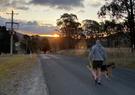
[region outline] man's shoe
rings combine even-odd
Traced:
[[[102,85],[101,82],[97,82],[98,85]]]
[[[102,85],[100,80],[98,80],[97,83],[98,85]]]
[[[95,84],[102,85],[100,80],[96,79],[95,80]]]

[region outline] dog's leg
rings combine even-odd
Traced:
[[[111,78],[112,76],[112,68],[108,68],[107,70],[108,74],[108,77]]]
[[[108,74],[108,72],[106,71],[104,71],[104,76],[108,79],[109,79]]]

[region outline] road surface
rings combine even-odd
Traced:
[[[103,77],[102,84],[104,85],[95,85],[94,81],[93,81],[90,73],[86,66],[87,65],[87,61],[81,58],[77,57],[72,57],[60,55],[53,55],[47,54],[44,54],[40,55],[40,63],[41,63],[44,74],[48,88],[49,92],[49,95],[135,95],[135,71],[128,70],[122,69],[118,69],[116,68],[113,72],[113,76],[111,80],[108,80]]]

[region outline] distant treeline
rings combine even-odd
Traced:
[[[54,52],[58,50],[69,49],[86,49],[91,47],[94,43],[96,39],[97,38],[92,37],[88,38],[84,35],[80,35],[79,38],[74,38],[70,36],[68,37],[61,36],[59,37],[41,37],[37,35],[33,36],[24,35],[16,32],[14,32],[13,43],[13,53],[23,53],[28,54],[33,53],[48,52]],[[125,32],[118,32],[116,33],[108,35],[110,36],[102,37],[98,37],[102,40],[102,44],[107,47],[128,47],[130,45],[129,36],[128,37],[129,33],[128,32],[124,33]],[[10,31],[7,30],[5,26],[0,26],[0,54],[3,53],[9,53],[10,51]]]
[[[70,37],[63,37],[51,39],[51,44],[53,44],[52,49],[55,50],[70,49],[84,49],[91,48],[91,47],[95,42],[95,41],[97,38],[92,38],[86,39],[86,37],[84,36],[80,37],[79,39],[75,39]],[[128,31],[127,33],[119,32],[118,33],[109,35],[109,36],[104,37],[100,37],[97,39],[100,39],[102,43],[105,47],[113,47],[111,48],[115,47],[113,48],[122,47],[129,47],[130,45],[129,35]]]
[[[12,34],[14,35],[13,38],[13,52],[14,54],[19,53],[23,53],[28,54],[33,53],[37,53],[41,51],[46,51],[50,49],[49,43],[47,38],[42,38],[42,40],[39,36],[35,35],[37,36],[31,36],[25,35],[15,32]],[[8,30],[7,29],[5,26],[0,26],[0,54],[3,53],[7,54],[10,53],[10,31]]]

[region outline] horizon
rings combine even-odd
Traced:
[[[17,0],[1,0],[0,2],[1,4],[0,9],[1,7],[0,16],[0,25],[5,24],[5,22],[10,21],[11,16],[5,13],[9,13],[13,10],[15,13],[19,13],[16,15],[14,15],[14,21],[20,23],[19,31],[22,33],[31,34],[49,34],[53,33],[57,29],[56,24],[56,20],[59,19],[62,14],[67,13],[72,13],[76,15],[77,15],[79,23],[80,22],[86,19],[95,20],[99,22],[100,20],[97,15],[97,11],[98,12],[100,8],[105,2],[104,0],[75,0],[71,2],[70,0],[63,0],[62,2],[59,0],[53,0],[53,2],[48,1],[44,0],[23,0],[25,1]]]

